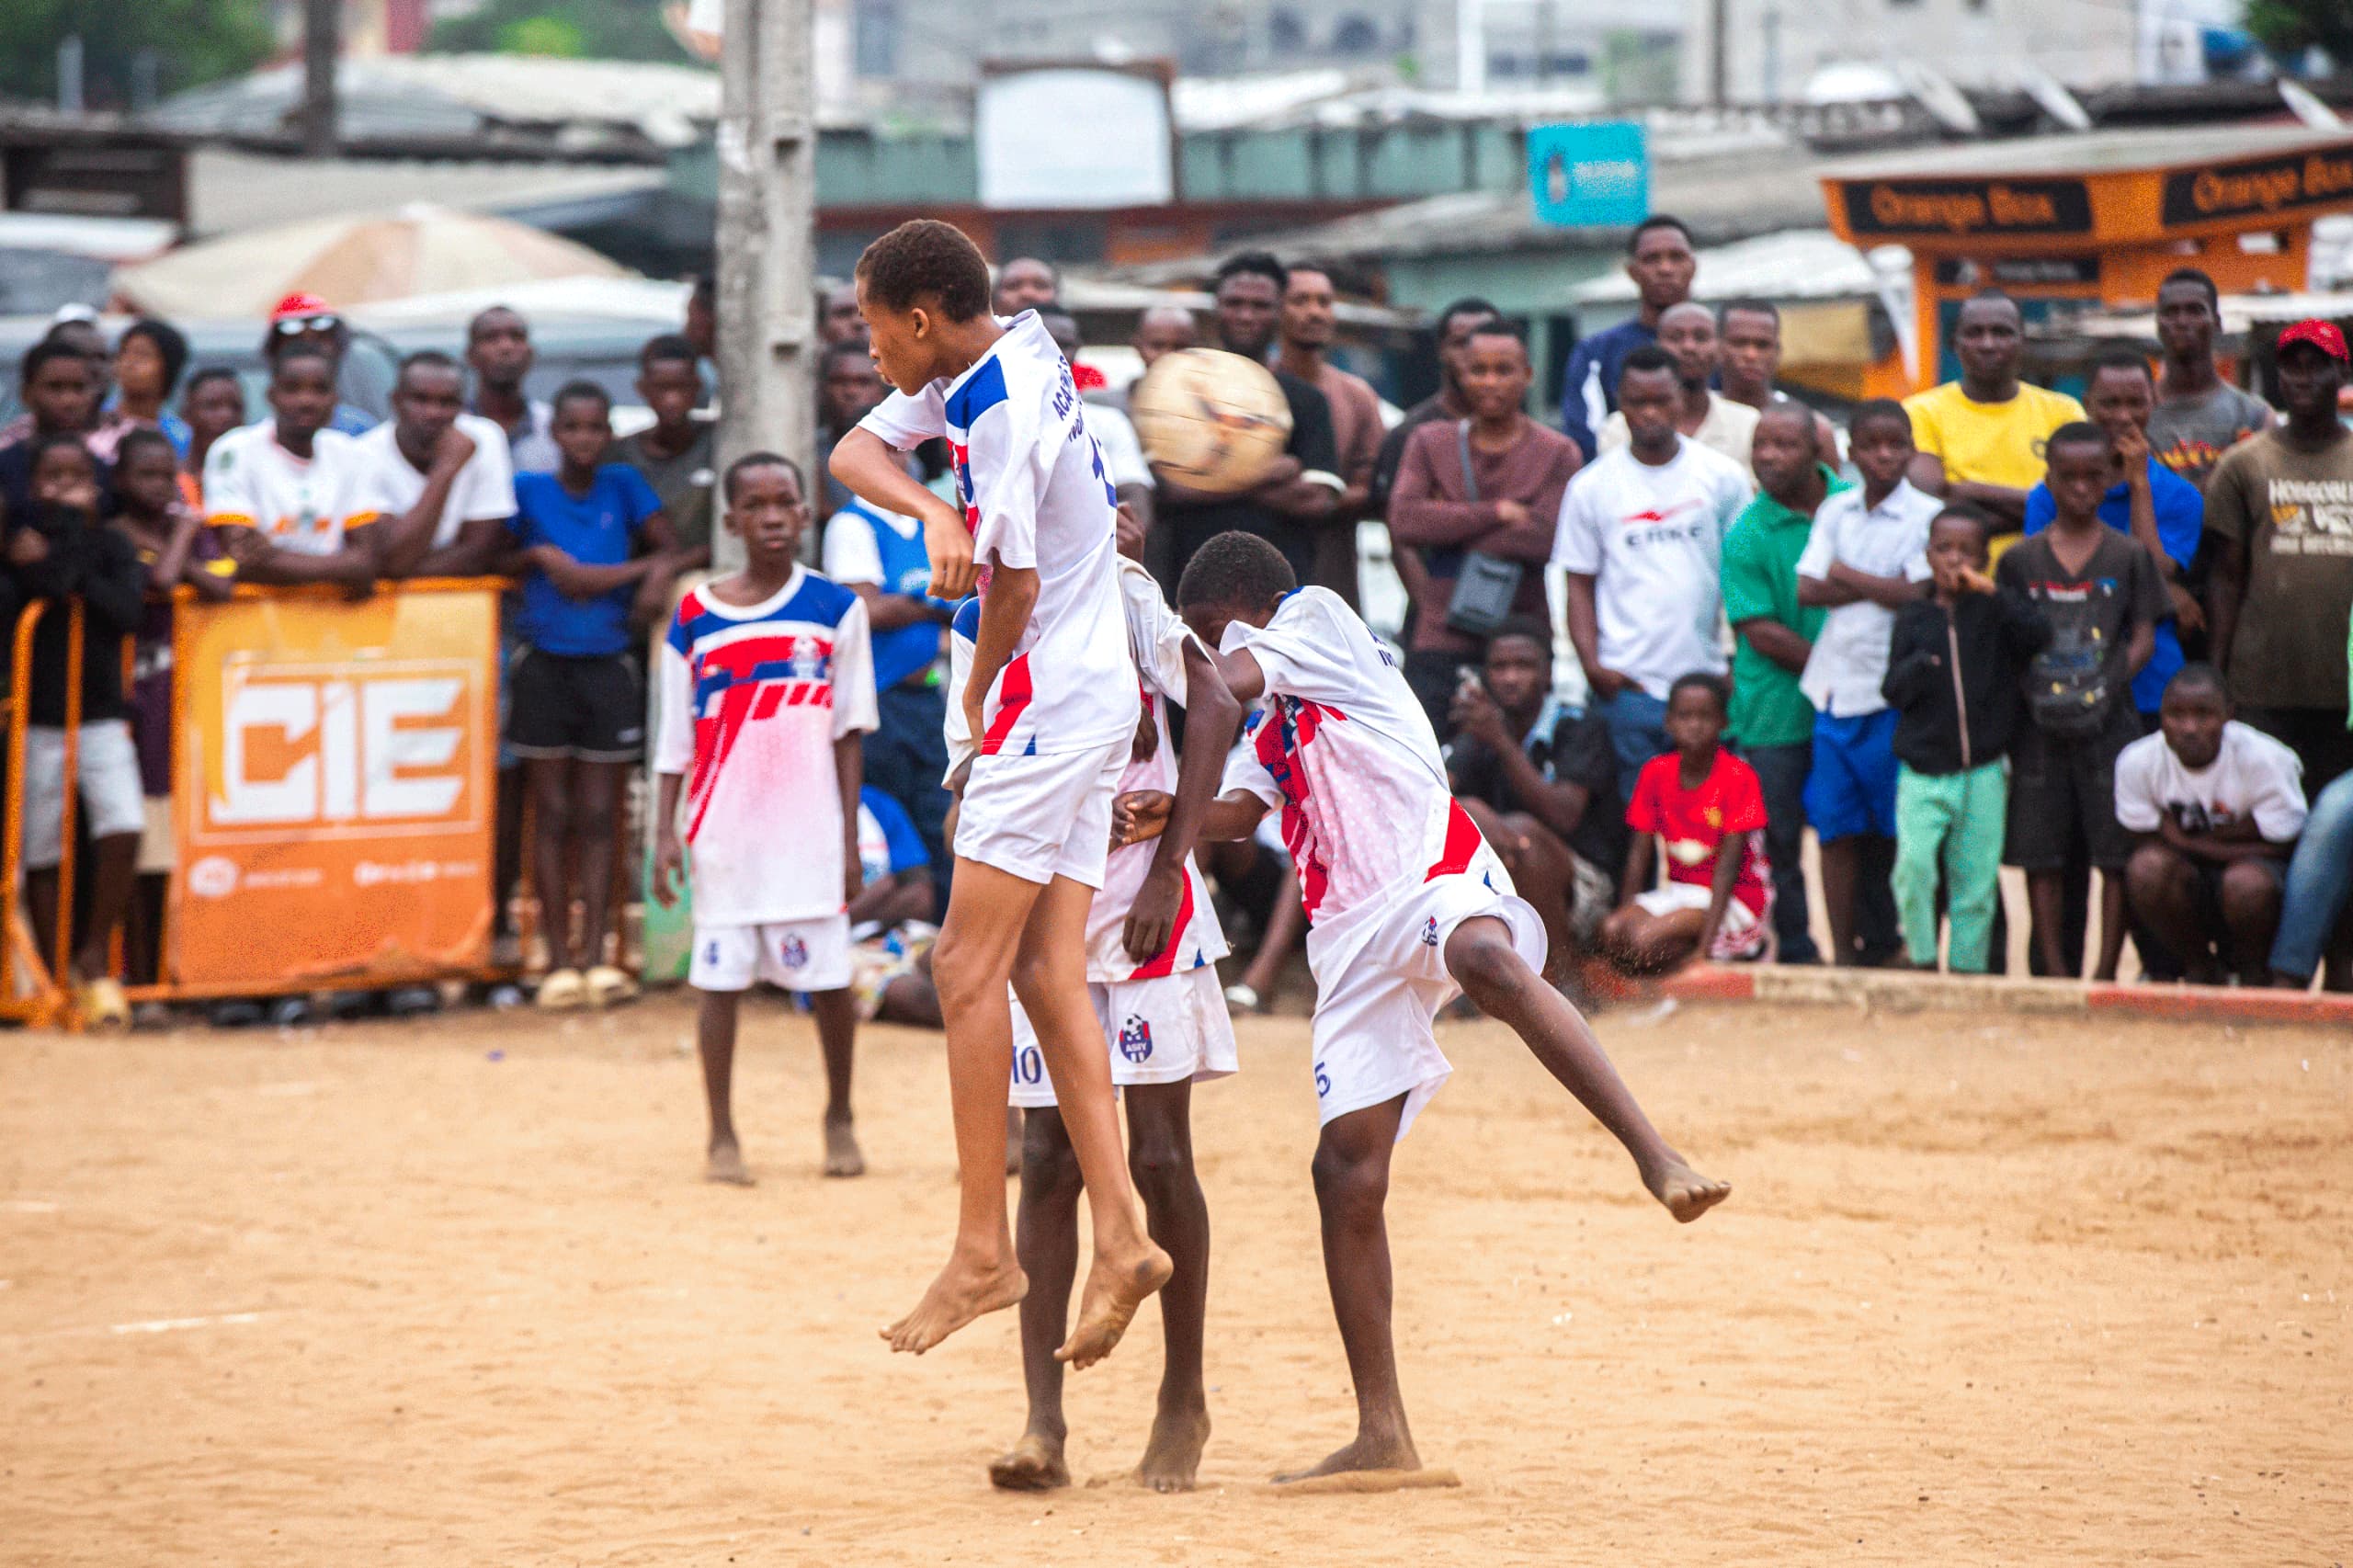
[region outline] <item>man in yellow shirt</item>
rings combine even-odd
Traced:
[[[1995,517],[1997,531],[2015,532],[2023,528],[2025,495],[2045,473],[2044,442],[2060,426],[2087,417],[2075,397],[2021,382],[2018,372],[2023,346],[2023,322],[2015,300],[1990,289],[1961,304],[1953,342],[1963,370],[1961,379],[1914,395],[1904,403],[1913,423],[1917,454],[1909,476],[1915,488],[1953,500],[1972,503]]]

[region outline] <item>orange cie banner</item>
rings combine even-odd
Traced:
[[[250,591],[217,605],[180,596],[175,617],[174,870],[166,926],[170,980],[191,989],[266,991],[389,983],[482,966],[489,955],[499,608],[495,585],[454,581],[407,585],[355,603],[335,593]]]

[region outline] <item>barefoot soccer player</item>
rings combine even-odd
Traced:
[[[1084,1369],[1111,1351],[1141,1302],[1167,1281],[1173,1264],[1145,1233],[1123,1157],[1109,1069],[1086,986],[1086,914],[1105,874],[1112,797],[1128,758],[1139,710],[1137,676],[1127,649],[1114,541],[1114,494],[1063,358],[1033,312],[1002,322],[990,314],[988,269],[976,248],[953,226],[924,219],[901,225],[867,248],[854,276],[876,366],[897,391],[836,444],[831,473],[872,505],[923,519],[935,597],[962,597],[983,572],[972,666],[961,708],[978,753],[961,798],[952,891],[933,960],[946,1029],[961,1188],[958,1233],[950,1258],[915,1309],[883,1333],[895,1350],[921,1353],[980,1314],[1016,1304],[1027,1290],[1010,1234],[1005,1194],[1006,1095],[1013,1051],[1008,979],[1035,1026],[1089,1199],[1095,1251],[1074,1330],[1057,1356]],[[961,509],[948,506],[906,474],[897,453],[943,436],[950,450]]]
[[[827,1081],[825,1174],[846,1176],[863,1173],[849,1106],[856,1015],[847,903],[862,891],[858,818],[862,775],[861,735],[878,723],[867,614],[859,597],[798,564],[808,514],[800,470],[786,458],[760,451],[737,460],[723,476],[724,526],[745,542],[745,568],[686,594],[659,651],[660,722],[653,758],[659,783],[654,895],[667,908],[686,858],[677,823],[682,781],[692,769],[685,844],[692,846],[693,945],[688,983],[702,994],[698,1033],[710,1109],[709,1180],[751,1185],[732,1119],[731,1082],[740,996],[757,980],[811,994]]]
[[[1697,1175],[1654,1129],[1574,1009],[1540,978],[1544,928],[1449,792],[1433,731],[1390,654],[1335,594],[1299,587],[1281,554],[1257,537],[1231,531],[1207,541],[1187,566],[1177,595],[1185,621],[1220,651],[1219,668],[1237,699],[1267,699],[1201,828],[1203,838],[1240,838],[1278,805],[1311,923],[1307,953],[1320,993],[1313,1028],[1313,1068],[1323,1129],[1313,1165],[1327,1277],[1359,1407],[1357,1438],[1310,1470],[1279,1480],[1356,1471],[1418,1469],[1396,1374],[1391,1327],[1392,1277],[1383,1214],[1392,1148],[1451,1072],[1430,1028],[1437,1011],[1459,991],[1516,1031],[1540,1062],[1628,1148],[1647,1187],[1678,1221],[1691,1221],[1728,1195],[1729,1186]],[[1115,818],[1124,842],[1149,835],[1170,811],[1165,795],[1124,797]]]
[[[1120,515],[1120,582],[1129,642],[1143,684],[1144,712],[1119,789],[1171,792],[1179,833],[1112,851],[1086,924],[1086,976],[1113,1081],[1127,1097],[1130,1165],[1154,1240],[1168,1251],[1176,1268],[1160,1297],[1165,1355],[1155,1420],[1135,1478],[1158,1492],[1190,1490],[1209,1430],[1201,1353],[1210,1237],[1207,1209],[1192,1162],[1190,1085],[1236,1070],[1235,1040],[1214,965],[1229,949],[1193,858],[1182,853],[1212,800],[1242,714],[1203,647],[1165,604],[1156,580],[1141,563],[1143,529],[1124,508]],[[1068,1484],[1061,1365],[1051,1354],[1063,1337],[1077,1257],[1080,1175],[1033,1030],[1017,1008],[1010,1102],[1026,1109],[1017,1249],[1031,1289],[1020,1310],[1022,1351],[1029,1409],[1022,1438],[989,1467],[993,1483],[1007,1490],[1043,1490]],[[952,659],[960,686],[976,606],[960,613]],[[1180,766],[1168,728],[1168,704],[1186,708],[1187,747]],[[952,713],[949,724],[951,757],[970,752]]]

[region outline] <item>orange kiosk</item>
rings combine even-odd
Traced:
[[[1822,179],[1831,228],[1862,251],[1896,244],[1911,250],[1916,356],[1909,369],[1900,349],[1870,368],[1866,395],[1903,395],[1952,378],[1959,369],[1943,349],[1961,301],[1990,285],[2016,296],[2029,322],[2068,306],[2151,307],[2163,277],[2182,266],[2205,270],[2223,294],[2300,290],[2306,288],[2313,219],[2353,210],[2353,131],[2269,126],[2108,132],[1948,147],[1839,165]]]

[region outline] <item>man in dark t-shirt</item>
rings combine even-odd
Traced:
[[[1337,471],[1339,462],[1329,402],[1313,384],[1278,369],[1273,371],[1289,404],[1292,428],[1283,457],[1268,478],[1239,494],[1214,496],[1195,493],[1162,478],[1155,496],[1154,527],[1170,534],[1169,570],[1178,574],[1199,545],[1221,532],[1236,528],[1267,539],[1281,550],[1301,582],[1312,581],[1320,536],[1345,485]],[[1232,257],[1218,270],[1214,325],[1221,348],[1265,363],[1278,326],[1288,272],[1271,255],[1254,251]],[[1163,585],[1173,596],[1176,585],[1173,579]]]
[[[1552,694],[1552,640],[1548,626],[1531,618],[1513,618],[1491,637],[1481,679],[1464,682],[1453,703],[1454,739],[1445,748],[1450,788],[1505,864],[1519,894],[1540,911],[1553,951],[1546,971],[1556,983],[1571,974],[1570,963],[1590,950],[1593,936],[1614,904],[1628,843],[1623,797],[1607,721],[1597,713],[1570,712]]]

